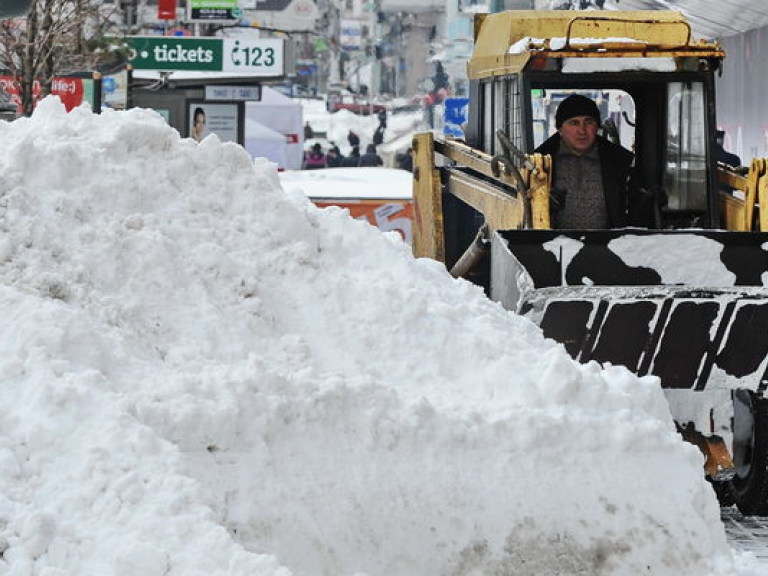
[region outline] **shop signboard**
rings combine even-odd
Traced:
[[[192,22],[217,23],[236,23],[242,16],[242,11],[238,4],[237,0],[187,0],[187,21]]]

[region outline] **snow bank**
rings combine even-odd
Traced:
[[[179,137],[157,114],[138,109],[94,115],[84,108],[66,114],[56,99],[47,99],[31,118],[0,125],[0,218],[1,370],[5,410],[0,418],[0,574],[201,575],[303,574],[434,575],[454,574],[727,575],[734,571],[714,495],[703,478],[701,454],[678,438],[657,382],[633,377],[623,369],[576,365],[533,325],[488,301],[476,287],[453,279],[434,261],[415,261],[399,236],[350,219],[342,209],[317,209],[304,196],[280,189],[275,167],[211,136],[199,144]]]

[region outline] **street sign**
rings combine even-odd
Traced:
[[[465,136],[463,129],[468,119],[468,109],[469,99],[465,97],[453,97],[444,99],[444,112],[445,116],[444,133],[446,135],[460,138]]]
[[[239,20],[242,16],[242,10],[237,4],[237,0],[188,0],[187,5],[187,21],[192,22],[217,23],[233,23]]]
[[[261,84],[254,84],[256,85],[240,86],[214,85],[209,85],[205,86],[205,101],[261,101]]]
[[[128,37],[128,43],[131,49],[131,66],[137,70],[185,71],[209,71],[246,73],[255,77],[283,77],[285,72],[284,57],[284,41],[280,39],[250,39],[148,36],[150,37]]]

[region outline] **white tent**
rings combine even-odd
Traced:
[[[284,168],[289,169],[301,169],[303,160],[303,110],[300,102],[294,100],[267,86],[262,86],[262,101],[252,101],[246,102],[246,122],[252,120],[262,124],[282,134],[286,141],[286,162]]]
[[[286,169],[288,153],[286,137],[282,134],[249,117],[246,117],[245,125],[244,146],[252,157],[264,157],[278,164],[278,169]]]

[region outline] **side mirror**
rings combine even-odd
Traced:
[[[21,17],[27,14],[32,4],[33,0],[2,0],[0,3],[0,19],[12,18],[17,17]]]

